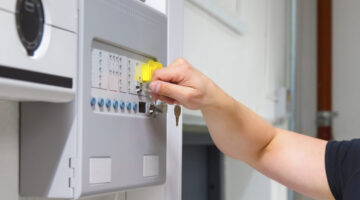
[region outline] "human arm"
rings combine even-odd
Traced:
[[[150,86],[155,99],[160,99],[171,104],[175,103],[181,104],[190,109],[199,109],[203,114],[212,138],[219,149],[226,155],[245,162],[262,173],[299,192],[317,199],[333,199],[326,177],[324,156],[327,142],[285,130],[277,129],[265,121],[245,106],[231,97],[222,90],[211,80],[194,68],[184,59],[178,59],[166,68],[155,71],[153,81]]]

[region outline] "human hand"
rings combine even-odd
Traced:
[[[153,80],[150,84],[149,87],[152,92],[153,98],[155,100],[159,99],[169,104],[180,104],[190,109],[199,110],[215,105],[219,96],[218,94],[221,90],[214,82],[192,66],[184,59],[180,58],[171,63],[168,67],[156,70],[153,75]]]

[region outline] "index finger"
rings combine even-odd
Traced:
[[[166,67],[164,68],[155,70],[153,76],[152,81],[157,81],[157,80],[174,83],[178,83],[182,81],[184,76],[184,67],[182,66],[186,65],[186,61],[183,59],[176,59],[176,60]]]

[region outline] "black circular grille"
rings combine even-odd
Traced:
[[[16,11],[16,19],[17,29],[20,39],[26,50],[29,56],[33,56],[35,51],[40,45],[43,36],[44,30],[44,13],[43,6],[41,0],[17,0]]]

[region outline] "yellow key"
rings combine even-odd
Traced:
[[[141,66],[136,69],[136,80],[140,83],[145,83],[150,82],[152,81],[152,77],[155,70],[160,69],[163,67],[161,63],[150,60],[149,59],[148,63],[145,63],[141,65]]]

